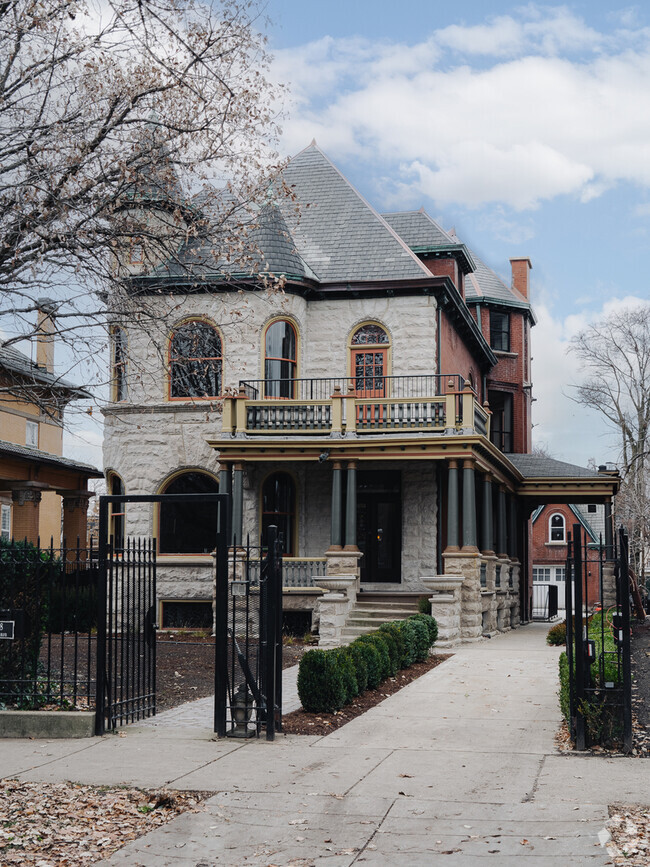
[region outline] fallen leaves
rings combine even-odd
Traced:
[[[650,806],[642,805],[616,805],[609,808],[610,819],[607,825],[607,829],[611,835],[611,839],[606,845],[608,853],[616,865],[623,864],[633,867],[646,867],[650,862]]]
[[[0,789],[0,863],[8,865],[33,865],[37,867],[75,867],[104,859],[128,842],[137,838],[188,810],[198,811],[204,793],[86,786],[65,783],[55,784],[22,782],[17,780],[1,780]]]

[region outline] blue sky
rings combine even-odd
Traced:
[[[460,0],[453,4],[422,0],[345,0],[268,0],[266,12],[272,22],[265,26],[274,59],[270,75],[288,88],[280,153],[294,155],[314,138],[349,179],[380,211],[424,207],[447,228],[454,227],[461,238],[508,281],[510,256],[528,255],[532,261],[533,300],[539,322],[533,333],[535,439],[559,458],[582,464],[616,459],[615,441],[599,419],[569,401],[570,386],[581,378],[575,361],[566,351],[570,337],[583,326],[620,305],[649,301],[646,265],[650,227],[650,7],[597,2],[550,5]],[[100,432],[88,430],[68,442],[68,451],[96,461]]]

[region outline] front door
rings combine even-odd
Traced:
[[[359,471],[358,476],[357,507],[357,536],[358,546],[364,555],[360,562],[361,574],[361,581],[369,583],[380,582],[400,583],[401,579],[401,545],[402,541],[401,518],[401,480],[399,471]]]

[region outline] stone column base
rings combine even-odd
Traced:
[[[438,625],[438,638],[435,646],[442,648],[455,646],[461,642],[461,625],[462,587],[464,579],[463,575],[449,575],[445,574],[421,579],[432,595],[429,600],[431,605],[431,613]]]
[[[451,552],[442,554],[445,566],[445,577],[459,575],[463,577],[461,602],[460,625],[460,636],[463,641],[479,640],[482,636],[482,605],[480,589],[480,565],[481,559],[479,552]]]

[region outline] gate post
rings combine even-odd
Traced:
[[[97,603],[96,675],[96,702],[95,735],[103,735],[105,731],[106,661],[107,573],[108,502],[100,496],[99,505],[98,588]]]
[[[620,590],[619,597],[621,601],[621,623],[623,635],[622,648],[623,702],[623,737],[624,749],[625,753],[631,753],[633,740],[632,731],[631,684],[630,614],[630,597],[628,536],[624,529],[620,528],[619,532],[620,540],[620,563],[619,572]]]
[[[219,521],[216,540],[215,575],[215,667],[214,684],[215,688],[214,713],[214,731],[218,737],[226,737],[227,670],[227,655],[228,647],[227,636],[228,614],[228,570],[229,532],[232,505],[230,495],[225,495],[222,500],[220,513],[222,520]]]
[[[573,571],[575,608],[574,615],[575,666],[576,726],[576,750],[585,750],[585,720],[580,706],[585,697],[585,656],[583,618],[583,591],[582,545],[581,524],[573,524],[573,557],[574,567]]]
[[[276,525],[270,525],[267,532],[268,555],[268,566],[266,596],[265,627],[266,644],[264,664],[265,674],[266,724],[266,741],[274,741],[276,717],[275,711],[276,689],[276,663],[277,629],[277,615],[276,582],[277,575],[276,562],[278,554],[278,530]]]

